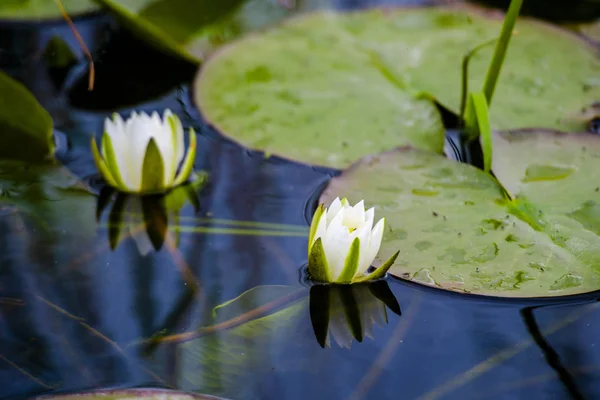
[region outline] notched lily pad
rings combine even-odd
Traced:
[[[376,207],[377,217],[385,217],[388,225],[378,259],[379,264],[399,248],[401,254],[390,271],[393,275],[423,284],[460,292],[510,297],[537,297],[576,294],[600,289],[600,184],[594,183],[600,167],[600,138],[594,135],[525,130],[494,134],[494,174],[514,198],[509,200],[497,180],[478,169],[417,149],[405,148],[364,159],[331,181],[320,201],[328,204],[336,196],[347,196],[351,202],[363,199]],[[439,194],[423,196],[419,194],[424,188]],[[395,235],[401,229],[405,234]]]
[[[497,37],[501,29],[502,18],[465,8],[418,8],[412,9],[371,10],[349,13],[321,12],[295,18],[279,26],[236,42],[224,48],[204,65],[195,84],[196,103],[205,117],[226,136],[248,147],[307,163],[343,168],[363,156],[404,145],[441,152],[443,143],[441,118],[427,92],[452,111],[458,112],[461,92],[461,62],[465,53],[485,40]],[[571,116],[600,98],[600,62],[596,49],[578,36],[550,25],[523,18],[517,24],[518,33],[511,43],[491,108],[491,123],[495,129],[535,126],[585,131],[587,123]],[[470,89],[481,88],[493,51],[493,45],[483,49],[473,57],[470,67]]]

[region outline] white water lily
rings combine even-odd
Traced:
[[[366,274],[380,248],[385,225],[385,219],[381,219],[373,228],[374,214],[374,207],[365,211],[364,204],[362,200],[354,206],[350,205],[347,199],[336,198],[327,209],[322,204],[317,208],[311,224],[309,238],[309,257],[308,270],[312,279],[323,282],[342,283],[348,283],[361,282],[381,278],[393,264],[399,253],[398,251],[386,262],[370,274]]]
[[[108,184],[123,192],[144,194],[163,192],[186,181],[192,172],[196,149],[196,139],[195,132],[190,127],[189,134],[189,148],[186,155],[184,144],[184,132],[180,119],[168,109],[164,113],[162,118],[155,112],[151,115],[133,112],[125,122],[118,114],[113,114],[113,120],[106,118],[99,152],[97,142],[92,138],[91,144],[95,162],[101,174]]]

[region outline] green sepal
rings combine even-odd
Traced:
[[[179,152],[177,136],[178,128],[181,127],[181,123],[177,116],[172,113],[168,118],[168,122],[171,132],[171,143],[173,150],[174,157],[172,159],[172,165],[168,166],[169,170],[175,169],[178,167],[177,163],[178,161],[176,157]]]
[[[309,252],[308,267],[308,271],[312,280],[323,282],[331,282],[332,280],[329,274],[329,268],[325,253],[322,242],[322,238],[320,236],[314,243]]]
[[[118,186],[109,169],[100,154],[96,141],[93,136],[91,139],[91,147],[94,160],[97,167],[102,176],[110,186],[118,188]]]
[[[129,191],[129,188],[124,184],[114,151],[111,138],[105,130],[102,136],[101,143],[102,151],[107,166],[110,171],[113,178],[116,183],[116,187],[124,191]]]
[[[336,283],[348,284],[352,282],[355,275],[358,269],[359,260],[360,256],[360,240],[357,236],[353,241],[345,261],[343,270],[337,279]]]
[[[179,173],[176,177],[173,185],[176,186],[181,184],[188,179],[193,169],[194,164],[196,155],[196,135],[193,129],[191,127],[189,130],[189,145],[187,153],[185,157]]]
[[[164,163],[159,149],[153,137],[151,138],[148,143],[144,158],[142,169],[142,175],[140,193],[157,193],[165,190],[164,183]]]
[[[367,275],[358,278],[353,282],[365,282],[382,278],[392,266],[399,255],[400,251],[399,250],[391,256],[386,262],[371,273]]]
[[[308,251],[310,252],[314,238],[321,218],[325,210],[324,204],[320,204],[316,209],[312,219],[309,232],[308,245]]]

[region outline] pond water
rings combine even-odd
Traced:
[[[306,262],[308,222],[320,190],[336,171],[309,167],[253,153],[225,140],[203,122],[190,99],[189,87],[196,68],[152,50],[117,27],[115,21],[103,14],[76,19],[77,28],[96,57],[96,90],[88,92],[85,66],[50,69],[38,62],[43,43],[58,33],[77,49],[67,26],[62,23],[5,24],[0,27],[0,68],[24,83],[53,117],[60,145],[58,155],[68,168],[95,189],[100,189],[89,147],[89,136],[100,133],[104,119],[114,111],[159,110],[169,107],[199,133],[196,167],[209,173],[207,184],[196,191],[196,208],[190,200],[182,207],[177,244],[170,235],[155,253],[143,241],[127,237],[115,244],[110,211],[104,212],[96,224],[96,197],[63,188],[48,198],[43,191],[27,191],[27,199],[14,206],[0,206],[0,399],[13,399],[102,388],[164,387],[236,399],[543,399],[592,398],[600,397],[600,311],[595,293],[559,299],[506,300],[455,294],[407,283],[390,277],[376,289],[362,288],[354,295],[382,307],[377,297],[387,300],[387,318],[359,343],[347,334],[330,335],[328,348],[318,334],[327,315],[317,293],[303,282],[301,269]],[[30,186],[47,177],[10,170],[0,172],[0,177]],[[330,328],[344,318],[344,308],[331,302]],[[338,1],[342,9],[372,5],[374,1]]]

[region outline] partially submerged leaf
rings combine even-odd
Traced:
[[[33,165],[24,162],[0,160],[0,208],[4,205],[8,205],[29,218],[43,232],[53,236],[58,232],[62,235],[76,233],[79,238],[89,238],[95,236],[96,226],[94,215],[96,198],[86,186],[66,168],[53,165]]]
[[[600,167],[600,138],[595,135],[526,131],[494,134],[493,171],[515,200],[507,199],[501,186],[493,177],[471,166],[459,163],[428,152],[407,148],[364,159],[332,181],[319,201],[327,203],[338,196],[347,196],[351,202],[364,198],[375,204],[377,217],[385,217],[388,224],[378,258],[379,264],[400,248],[400,254],[390,271],[393,275],[431,286],[462,292],[511,297],[532,297],[565,295],[600,290],[600,184],[594,183]]]
[[[53,156],[55,147],[52,133],[53,123],[49,113],[40,105],[32,94],[20,83],[14,80],[0,70],[0,158],[6,158],[27,161],[33,163],[40,163],[50,160]]]
[[[55,0],[2,0],[0,3],[0,20],[29,20],[62,19],[60,9]],[[61,0],[63,5],[70,16],[97,11],[98,7],[90,0]]]
[[[300,332],[304,329],[309,329],[304,319],[308,303],[308,291],[302,288],[278,286],[260,286],[252,288],[236,298],[223,304],[216,310],[218,325],[224,327],[206,336],[182,343],[179,347],[181,354],[179,366],[183,372],[177,383],[178,387],[187,390],[214,393],[226,397],[239,398],[242,393],[248,393],[247,385],[256,384],[246,379],[248,370],[272,373],[270,357],[265,357],[265,349],[273,350],[284,347],[288,352],[302,342]],[[294,363],[300,362],[295,358]]]

